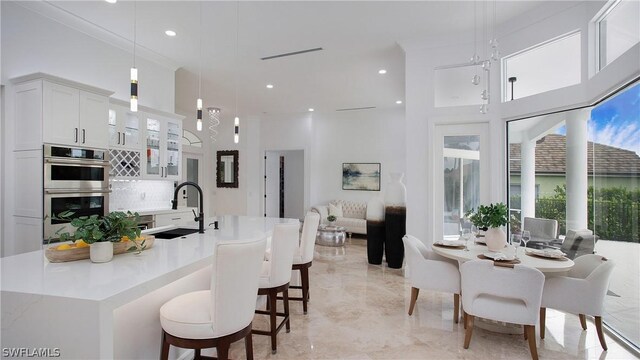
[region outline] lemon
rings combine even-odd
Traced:
[[[89,247],[89,244],[88,244],[81,239],[82,240],[79,240],[75,242],[76,248],[80,248]]]
[[[130,241],[129,237],[128,236],[124,236],[121,238],[121,242],[125,242]]]
[[[72,247],[68,244],[63,244],[58,246],[57,245],[56,250],[68,250],[74,248]]]

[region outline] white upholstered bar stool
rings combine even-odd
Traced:
[[[201,359],[201,349],[216,347],[218,359],[227,359],[230,344],[244,337],[245,341],[247,359],[253,359],[253,354],[251,329],[262,262],[266,246],[266,237],[251,241],[219,243],[215,246],[210,290],[196,291],[179,296],[165,303],[160,309],[160,318],[163,331],[160,359],[168,359],[170,345],[195,350],[195,359]]]
[[[473,260],[464,263],[460,266],[461,280],[462,302],[465,314],[466,330],[464,348],[468,349],[472,335],[474,316],[499,321],[524,325],[525,337],[528,341],[532,359],[537,360],[538,356],[535,339],[535,326],[538,316],[538,308],[541,303],[542,291],[545,279],[543,274],[539,270],[521,265],[513,265],[513,267],[495,266],[492,260]]]
[[[261,335],[269,335],[271,338],[272,353],[276,354],[277,346],[277,334],[286,324],[286,332],[290,331],[288,291],[291,275],[291,271],[294,253],[298,243],[299,233],[299,223],[275,224],[271,244],[270,260],[263,260],[262,271],[259,281],[259,287],[257,295],[267,295],[267,310],[255,310],[255,314],[269,315],[270,323],[270,330],[268,331],[253,329],[251,333]],[[277,312],[277,293],[282,293],[284,312]],[[277,316],[283,317],[282,323],[277,324]]]
[[[594,316],[597,334],[603,350],[608,350],[602,330],[602,318],[604,298],[607,292],[610,278],[614,266],[614,262],[599,255],[591,254],[577,257],[574,261],[576,265],[564,276],[548,277],[544,285],[540,315],[540,336],[543,340],[545,336],[545,320],[547,307],[579,315],[580,320],[583,330],[587,330],[586,315]]]
[[[460,293],[460,274],[457,261],[451,260],[443,257],[431,251],[419,240],[413,236],[409,235],[404,235],[403,240],[409,273],[409,277],[411,284],[411,300],[408,314],[412,315],[420,289],[430,290],[454,294],[454,322],[458,323],[459,315]]]
[[[314,253],[315,241],[318,228],[320,221],[320,214],[313,212],[307,212],[303,225],[302,233],[300,237],[299,247],[297,249],[294,255],[292,271],[300,270],[301,286],[289,286],[293,289],[301,289],[302,293],[302,297],[290,297],[290,300],[301,301],[303,302],[303,311],[306,315],[308,309],[309,291],[309,268],[311,267]]]

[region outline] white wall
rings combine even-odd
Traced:
[[[20,121],[13,118],[13,87],[8,79],[37,72],[42,72],[113,91],[113,97],[125,100],[129,98],[129,69],[132,64],[132,56],[129,52],[108,44],[77,30],[73,29],[25,8],[18,3],[1,1],[1,58],[0,81],[5,87],[5,98],[6,104],[2,118],[2,163],[4,175],[13,172],[13,143],[14,121]],[[140,89],[139,104],[173,113],[175,85],[173,69],[138,57],[136,63],[139,70]],[[13,196],[13,177],[3,177],[2,198],[4,202],[2,214],[3,251],[2,256],[13,255],[13,211],[14,207]]]
[[[265,186],[273,191],[267,191],[266,204],[266,215],[278,217],[280,201],[279,196],[279,185],[280,157],[284,157],[284,217],[301,219],[305,216],[304,201],[304,150],[290,150],[286,151],[265,151],[267,157],[266,164],[267,169],[266,174],[267,177]]]

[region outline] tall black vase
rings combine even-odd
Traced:
[[[377,265],[381,265],[384,252],[384,246],[386,234],[385,229],[385,220],[367,220],[367,252],[368,260],[369,264]]]
[[[385,209],[385,231],[386,235],[385,242],[385,254],[389,269],[390,268],[398,269],[402,267],[404,255],[404,247],[402,239],[406,232],[406,206],[387,206]]]

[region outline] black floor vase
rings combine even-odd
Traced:
[[[404,255],[404,247],[402,239],[406,232],[406,206],[387,206],[385,209],[385,231],[386,235],[385,242],[385,254],[388,267],[398,269],[402,267]]]
[[[386,234],[385,227],[385,220],[367,220],[367,250],[368,260],[369,264],[379,265],[382,264],[382,260],[384,252],[384,246]]]

